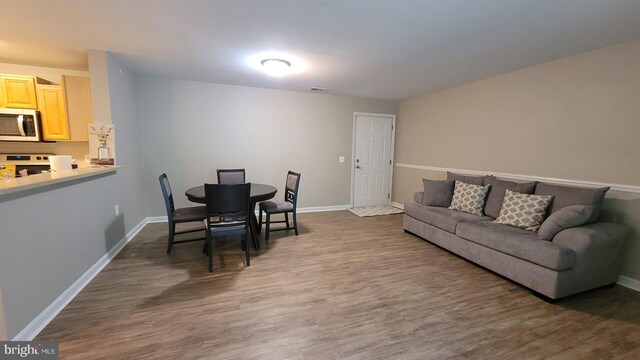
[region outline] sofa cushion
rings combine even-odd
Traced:
[[[479,185],[483,186],[485,183],[485,176],[468,176],[454,173],[447,171],[447,180],[452,181],[460,181],[468,184]]]
[[[551,241],[556,234],[565,229],[585,225],[592,215],[594,210],[594,206],[578,205],[571,205],[573,206],[568,206],[557,211],[548,217],[539,228],[538,233],[538,237],[543,240]]]
[[[440,229],[451,233],[455,233],[457,224],[463,221],[469,222],[487,220],[485,221],[492,220],[490,217],[478,216],[441,207],[424,206],[424,205],[416,203],[406,203],[404,208],[405,214]]]
[[[469,184],[456,180],[453,197],[449,209],[461,211],[475,215],[482,216],[485,201],[488,190],[490,186],[485,186]]]
[[[557,245],[551,242],[538,239],[536,233],[521,229],[488,221],[480,221],[478,222],[462,222],[457,225],[456,234],[460,237],[495,250],[545,267],[557,271],[571,268],[574,264],[575,260],[575,253],[571,250]]]
[[[544,220],[549,206],[553,198],[552,196],[540,195],[533,195],[517,193],[507,189],[505,195],[500,213],[495,221],[496,223],[509,225],[531,231],[537,231]]]
[[[423,178],[424,193],[421,202],[423,205],[430,206],[449,207],[452,200],[454,189],[454,181],[444,180],[432,180]]]
[[[609,187],[593,188],[590,189],[565,186],[554,185],[542,183],[538,183],[534,192],[537,195],[550,195],[555,197],[548,211],[549,215],[565,207],[572,205],[588,205],[594,207],[594,211],[587,223],[595,222],[599,216],[601,207],[606,193],[610,188]]]
[[[414,202],[419,203],[421,204],[422,202],[423,197],[424,193],[423,191],[419,192],[415,192],[414,195]]]
[[[487,198],[484,210],[485,214],[494,218],[498,218],[506,190],[508,189],[520,193],[527,194],[531,194],[534,192],[537,182],[518,183],[499,179],[488,175],[485,179],[485,185],[491,185]]]

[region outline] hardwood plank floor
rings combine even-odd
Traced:
[[[214,260],[215,272],[209,273],[200,242],[175,246],[172,255],[165,255],[167,224],[149,224],[41,333],[37,339],[59,341],[60,359],[427,359],[460,358],[494,359],[498,358],[563,359],[640,358],[640,293],[619,286],[588,292],[550,304],[532,295],[529,291],[403,231],[401,215],[360,218],[346,211],[299,215],[300,236],[280,232],[272,233],[272,240],[257,254],[254,250],[250,267],[245,269],[238,241],[231,238],[220,245]]]

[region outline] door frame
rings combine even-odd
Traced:
[[[390,167],[388,193],[389,195],[387,204],[391,204],[391,198],[393,182],[393,171],[395,164],[395,160],[394,156],[395,146],[396,120],[396,114],[373,113],[361,112],[354,112],[353,115],[352,140],[351,172],[351,174],[350,208],[354,208],[355,177],[355,167],[356,145],[357,123],[357,116],[366,116],[390,118],[392,121],[392,129],[390,151]]]

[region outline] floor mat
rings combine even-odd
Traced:
[[[393,206],[389,205],[384,205],[382,206],[374,206],[353,208],[348,210],[358,216],[362,217],[383,215],[387,215],[394,214],[403,213],[403,210]]]

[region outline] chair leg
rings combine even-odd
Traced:
[[[288,213],[284,213],[285,219],[286,228],[289,229],[290,227]]]
[[[294,211],[292,215],[293,217],[293,223],[294,227],[295,235],[298,236],[298,230],[296,216],[296,212]]]
[[[167,254],[170,254],[172,249],[175,232],[175,223],[171,221],[169,223],[168,246],[167,247]]]
[[[263,209],[259,208],[259,219],[258,226],[260,230],[262,227],[262,210]]]
[[[247,268],[249,265],[250,267],[250,249],[246,240],[246,235],[242,235],[241,237],[245,253],[245,258]]]
[[[212,260],[213,250],[212,238],[209,232],[210,231],[207,231],[206,244],[207,242],[208,252],[208,264],[209,272],[212,272],[213,270]]]
[[[270,231],[270,216],[271,216],[268,212],[266,215],[266,222],[265,237],[265,241],[267,242],[269,241]]]

